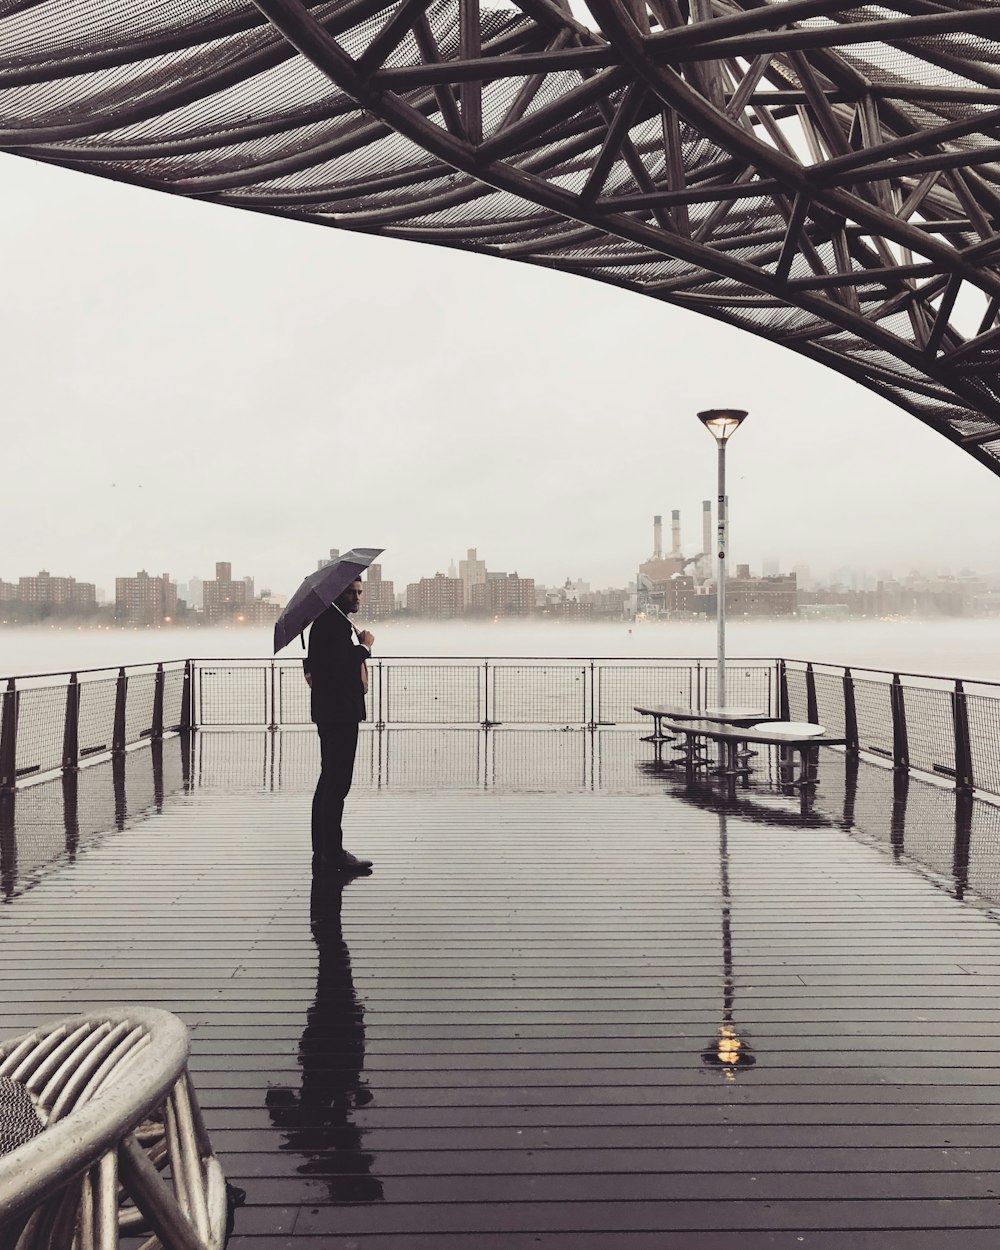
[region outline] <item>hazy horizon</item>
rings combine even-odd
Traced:
[[[744,618],[727,624],[727,652],[730,659],[775,657],[1000,683],[1000,621],[996,618],[957,618],[933,620],[819,620]],[[699,658],[714,664],[716,640],[715,621],[573,621],[529,619],[518,621],[436,621],[395,618],[369,624],[375,635],[374,658],[426,657],[513,658],[519,657],[600,659]],[[266,659],[272,655],[272,630],[267,627],[169,627],[145,629],[7,626],[0,629],[0,677],[59,672],[191,658]],[[305,654],[297,640],[281,650],[279,658],[297,660]]]

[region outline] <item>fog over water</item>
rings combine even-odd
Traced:
[[[730,658],[777,657],[1000,682],[1000,618],[987,619],[817,621],[779,620],[731,621],[727,629],[727,652]],[[653,657],[714,658],[716,641],[715,622],[618,622],[568,623],[549,620],[496,623],[409,621],[400,619],[375,624],[375,657],[527,657],[642,658]],[[189,658],[266,658],[273,653],[270,628],[169,628],[156,631],[64,627],[0,628],[0,676],[57,672]],[[297,641],[280,654],[296,659],[304,653]]]

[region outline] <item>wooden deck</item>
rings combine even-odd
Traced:
[[[161,770],[147,749],[82,772],[68,810],[58,781],[22,791],[0,830],[7,904],[0,909],[0,1031],[6,1036],[104,1002],[157,1004],[178,1013],[192,1029],[192,1072],[226,1175],[247,1192],[230,1245],[236,1250],[713,1250],[808,1247],[829,1250],[996,1250],[1000,1225],[1000,810],[915,781],[903,786],[874,764],[849,775],[839,754],[823,751],[816,811],[801,818],[797,800],[754,788],[731,804],[641,764],[651,752],[632,734],[582,734],[494,732],[489,739],[403,731],[390,741],[366,737],[349,809],[350,847],[376,859],[375,873],[311,900],[308,873],[308,813],[316,747],[311,735],[201,734],[192,767],[182,765],[179,739],[164,743]],[[719,1064],[720,1030],[753,1064]]]

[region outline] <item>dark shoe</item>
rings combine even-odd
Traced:
[[[372,860],[358,858],[346,850],[342,850],[325,861],[327,865],[331,870],[343,873],[362,873],[369,872],[372,867]]]

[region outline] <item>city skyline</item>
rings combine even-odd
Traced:
[[[928,578],[974,576],[994,580],[1000,575],[974,566],[883,568],[859,566],[844,562],[836,563],[827,571],[820,570],[806,558],[786,565],[784,561],[766,557],[756,565],[737,556],[729,558],[730,577],[735,577],[739,565],[748,565],[754,578],[798,573],[800,581],[821,586],[840,586],[859,589],[873,588],[879,580],[905,580],[913,576]],[[55,572],[46,567],[31,573],[15,571],[12,577],[0,569],[0,598],[4,589],[8,598],[20,580],[35,581],[39,575],[48,576],[57,582],[74,581],[80,586],[93,588],[98,603],[114,602],[116,582],[147,576],[152,582],[167,578],[176,586],[179,595],[193,584],[199,586],[216,575],[220,561],[212,561],[211,572],[183,574],[170,569],[154,574],[145,565],[130,573],[114,573],[103,582],[80,578],[74,571],[57,564]],[[557,589],[569,583],[596,592],[622,589],[635,585],[639,566],[650,558],[652,552],[636,559],[632,570],[625,570],[618,581],[604,583],[587,575],[586,571],[546,581],[518,568],[501,571],[528,580],[540,588]],[[451,577],[449,571],[461,562],[453,559],[409,577],[396,574],[392,565],[383,558],[377,564],[383,579],[395,585],[401,594],[411,584],[440,575]],[[297,585],[271,586],[251,571],[234,578],[236,583],[249,585],[251,599],[254,595],[283,601],[290,597]],[[498,572],[491,567],[490,576]]]

